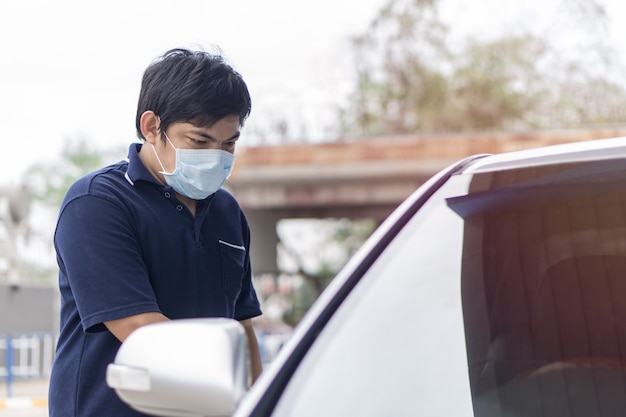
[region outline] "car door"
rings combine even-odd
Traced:
[[[593,160],[551,157],[551,163],[526,163],[518,161],[478,172],[459,168],[441,177],[404,208],[384,234],[376,237],[380,243],[343,272],[348,275],[309,320],[271,385],[262,389],[264,394],[243,405],[237,415],[270,416],[531,416],[624,415],[626,411],[626,374],[624,370],[626,347],[624,298],[626,285],[626,160],[594,156]]]

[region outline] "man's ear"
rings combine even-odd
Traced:
[[[147,142],[156,145],[161,136],[160,124],[160,120],[156,114],[153,111],[149,110],[144,112],[141,116],[140,121],[140,128],[143,135]]]

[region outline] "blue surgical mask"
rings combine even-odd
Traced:
[[[178,193],[193,199],[201,200],[206,198],[221,188],[226,180],[230,175],[233,167],[235,158],[233,154],[223,150],[189,149],[179,149],[174,146],[166,133],[165,138],[167,139],[176,152],[176,165],[174,171],[170,173],[166,172],[153,145],[153,150],[162,169],[160,173],[164,175],[166,182],[170,186]]]

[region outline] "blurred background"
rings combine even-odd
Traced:
[[[371,0],[265,1],[159,0],[88,2],[76,0],[10,0],[0,3],[0,325],[0,396],[12,396],[11,383],[28,379],[46,379],[53,354],[58,323],[55,257],[52,238],[57,210],[67,187],[81,175],[125,157],[129,144],[137,140],[133,124],[142,71],[155,58],[173,46],[220,50],[248,82],[254,107],[238,145],[236,170],[226,186],[238,199],[249,217],[254,237],[252,251],[255,280],[265,314],[256,323],[266,362],[270,361],[307,309],[336,273],[393,208],[429,177],[455,160],[477,153],[496,152],[626,134],[626,25],[626,4],[619,0]]]

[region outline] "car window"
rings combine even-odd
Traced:
[[[394,240],[365,275],[320,334],[293,376],[274,411],[273,416],[419,416],[472,416],[472,410],[464,336],[460,290],[460,280],[463,237],[463,219],[446,205],[445,197],[465,193],[468,178],[455,177],[427,203]]]
[[[462,287],[470,377],[476,416],[572,416],[583,415],[614,416],[626,414],[626,378],[624,357],[626,353],[626,304],[623,300],[626,289],[626,164],[622,160],[490,173],[476,176],[472,182],[470,195],[451,199],[449,204],[465,217]]]

